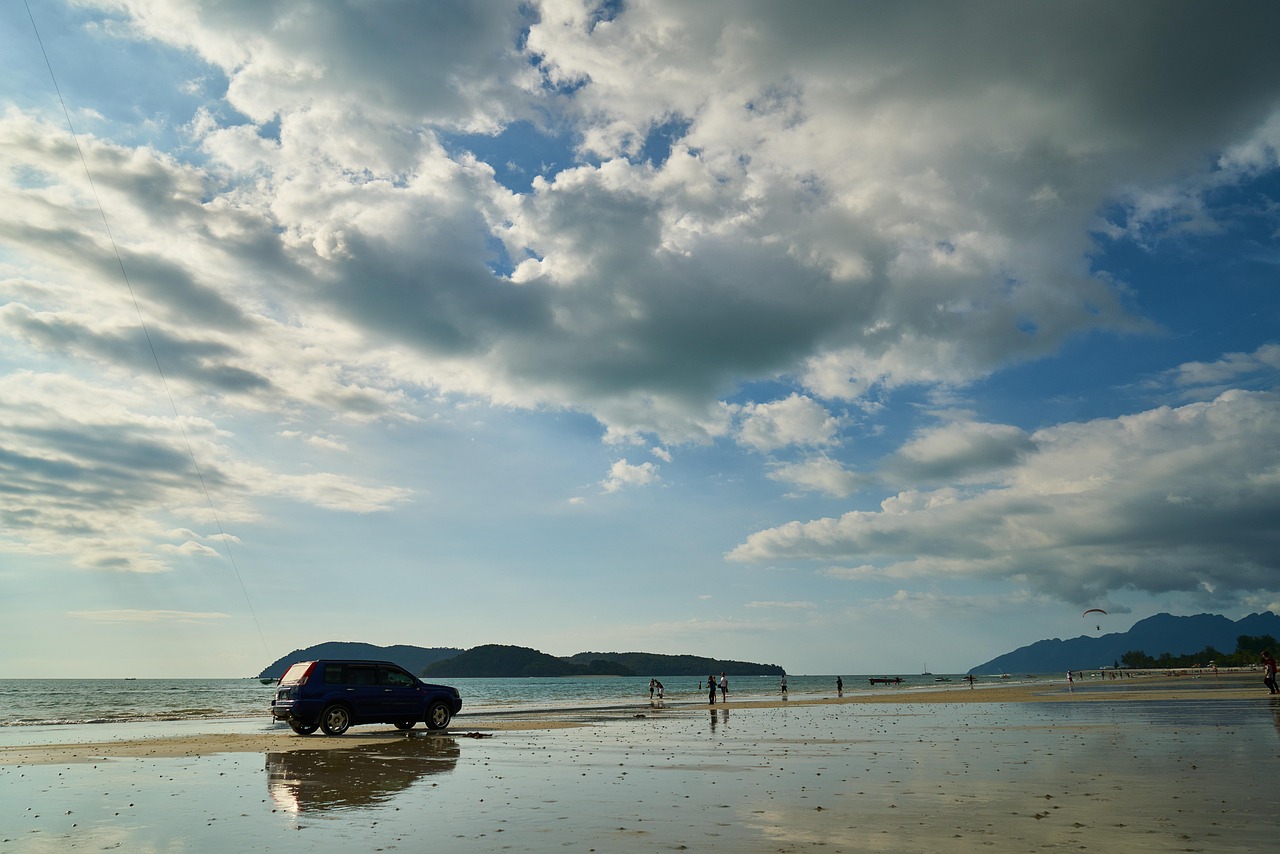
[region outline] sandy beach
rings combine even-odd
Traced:
[[[1280,833],[1274,798],[1280,751],[1280,697],[1268,697],[1256,673],[1204,676],[965,688],[734,702],[717,706],[628,704],[603,709],[460,715],[446,734],[363,726],[340,738],[294,736],[289,730],[183,733],[166,730],[122,740],[0,745],[0,850],[26,852],[77,850],[340,850],[684,850],[709,844],[735,851],[942,851],[1271,851]]]

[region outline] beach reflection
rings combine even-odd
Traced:
[[[717,710],[710,710],[710,730],[713,735],[717,730]],[[727,708],[720,710],[719,722],[723,725],[726,730],[728,729],[729,712]]]
[[[434,736],[402,738],[382,744],[366,745],[344,749],[303,750],[268,753],[266,757],[267,786],[271,798],[277,809],[298,813],[373,806],[385,802],[423,777],[453,770],[460,756],[460,748],[455,738]]]

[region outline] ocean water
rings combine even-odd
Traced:
[[[269,708],[276,688],[251,678],[229,679],[32,679],[0,680],[0,727],[80,725],[166,721],[208,721],[255,718],[270,722]],[[557,678],[453,679],[445,681],[459,689],[464,703],[461,715],[553,709],[627,706],[649,703],[649,677],[561,677]],[[870,685],[866,675],[843,675],[846,695],[940,688],[969,689],[961,674],[929,675],[904,675],[899,685]],[[706,682],[690,676],[657,676],[663,684],[666,703],[707,703]],[[774,698],[781,696],[778,677],[729,677],[730,700]],[[836,696],[836,675],[807,676],[788,676],[790,698]],[[977,677],[977,684],[1062,680],[1062,673],[1015,678]]]

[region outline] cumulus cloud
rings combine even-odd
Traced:
[[[818,456],[791,463],[775,463],[766,472],[770,479],[785,483],[803,491],[816,491],[828,496],[840,498],[849,496],[868,483],[869,479],[861,476],[856,472],[848,469],[840,462],[827,456]]]
[[[630,486],[643,486],[655,484],[660,481],[659,470],[655,464],[648,462],[633,465],[625,459],[619,459],[611,465],[608,476],[600,483],[605,493],[613,493]]]
[[[1189,362],[1179,366],[1171,375],[1176,386],[1195,389],[1216,388],[1235,382],[1244,377],[1265,372],[1274,377],[1280,370],[1280,344],[1267,344],[1250,353],[1229,353],[1212,362]]]
[[[1021,581],[1036,591],[1080,603],[1094,602],[1110,592],[1129,589],[1152,593],[1275,590],[1280,582],[1280,400],[1272,394],[1231,391],[1209,402],[1152,410],[1121,418],[1060,425],[1035,432],[1030,438],[1035,446],[1002,473],[999,483],[965,489],[952,487],[893,495],[873,511],[852,511],[840,517],[790,523],[754,533],[728,555],[733,561],[774,563],[795,561],[846,562],[857,569],[832,571],[838,575],[903,579],[981,578]]]
[[[101,4],[120,15],[116,30],[195,52],[229,80],[224,98],[258,127],[278,123],[278,142],[207,114],[198,133],[213,166],[146,164],[148,183],[123,181],[146,157],[93,164],[116,191],[159,201],[191,230],[212,213],[266,228],[229,231],[288,274],[271,300],[316,301],[375,337],[429,355],[389,381],[475,394],[501,403],[567,405],[592,413],[613,430],[653,432],[672,441],[715,437],[717,400],[743,380],[788,373],[820,398],[854,399],[876,384],[966,382],[1011,362],[1044,355],[1084,329],[1135,329],[1107,279],[1089,275],[1083,261],[1095,212],[1122,184],[1167,182],[1208,149],[1239,143],[1268,121],[1280,63],[1252,44],[1267,27],[1237,21],[1262,9],[1189,11],[1153,29],[1149,3],[1029,9],[1019,4],[937,9],[809,4],[804,13],[763,5],[632,2],[602,19],[587,2],[458,4],[445,27],[434,9],[416,4],[331,4],[324,9],[133,0]],[[497,183],[490,164],[449,153],[439,140],[459,129],[498,134],[518,119],[544,127],[550,114],[580,141],[578,159],[517,195]],[[211,274],[165,276],[234,319],[224,258]],[[185,271],[162,245],[132,246],[137,265]],[[494,245],[500,245],[519,274],[495,274]],[[670,144],[658,159],[643,154],[661,130]],[[1199,50],[1181,50],[1192,32]]]
[[[318,453],[351,446],[334,422],[417,421],[426,397],[589,414],[612,442],[642,436],[649,447],[732,438],[755,451],[834,449],[841,424],[831,411],[887,387],[964,384],[1050,353],[1084,332],[1147,329],[1125,306],[1122,284],[1089,270],[1098,211],[1121,198],[1140,223],[1183,201],[1168,189],[1204,167],[1205,152],[1226,151],[1216,182],[1273,163],[1280,56],[1272,44],[1275,4],[1186,7],[1170,16],[1162,3],[1008,4],[756,4],[646,0],[608,8],[586,2],[211,3],[200,0],[86,0],[109,19],[95,33],[200,58],[199,74],[172,84],[186,96],[218,86],[169,132],[186,134],[172,152],[117,137],[102,113],[79,142],[116,240],[108,241],[75,144],[54,119],[10,106],[0,120],[0,240],[22,251],[6,261],[0,317],[7,351],[66,371],[85,387],[134,381],[154,355],[177,389],[212,415],[197,436],[216,482],[271,483],[248,491],[363,513],[407,501],[408,490],[335,474],[290,475],[218,436],[235,418],[324,421],[308,432]],[[113,532],[169,530],[140,497],[190,473],[146,396],[124,393],[122,411],[59,422],[61,410],[1,426],[8,470],[35,490],[7,497],[6,532],[48,530],[105,543],[90,560],[109,567],[145,549]],[[920,481],[1016,473],[1051,457],[1042,435],[977,423],[920,433],[894,464]],[[573,146],[565,161],[516,191],[498,179],[500,167],[450,142],[461,133],[499,139],[519,122]],[[769,468],[773,479],[835,497],[852,494],[858,480],[837,461],[821,456]],[[659,482],[658,466],[617,460],[602,485],[606,492]],[[896,498],[899,506],[929,502],[974,512],[982,495],[938,492]],[[132,455],[146,476],[134,484],[97,455]],[[68,493],[67,476],[86,479],[67,509],[38,496]],[[733,404],[768,383],[780,396]]]
[[[1013,465],[1024,455],[1034,450],[1034,442],[1021,429],[1008,425],[982,423],[964,420],[920,431],[899,449],[894,460],[887,464],[887,468],[899,475],[915,480],[938,481],[958,481],[972,477],[981,478]]]
[[[834,443],[838,423],[821,404],[807,397],[794,394],[784,399],[771,403],[749,405],[742,408],[738,442],[758,451],[771,451],[790,445],[820,446]]]

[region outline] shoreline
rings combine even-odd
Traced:
[[[889,705],[930,707],[939,705],[1073,703],[1113,703],[1267,699],[1257,674],[1246,671],[1186,676],[1149,676],[1118,680],[1094,680],[1082,682],[991,684],[974,687],[952,685],[854,693],[845,696],[799,695],[790,699],[754,697],[711,705],[682,700],[552,708],[465,711],[456,717],[448,729],[436,732],[418,728],[405,732],[378,725],[360,726],[341,736],[299,736],[281,725],[268,723],[269,731],[243,732],[243,726],[264,724],[259,718],[215,722],[181,721],[133,725],[146,734],[110,739],[0,745],[0,766],[89,763],[124,758],[179,758],[224,753],[255,753],[366,748],[418,739],[447,737],[482,738],[498,733],[590,727],[630,719],[727,711],[745,712],[774,709]],[[184,734],[176,731],[184,728],[232,730]],[[74,737],[89,729],[87,724],[58,735]]]
[[[64,734],[68,742],[0,747],[0,848],[19,854],[72,850],[194,851],[233,850],[306,854],[446,848],[464,854],[511,850],[678,851],[709,846],[740,852],[929,852],[980,849],[995,854],[1047,852],[1154,854],[1177,850],[1237,854],[1273,849],[1280,827],[1273,800],[1280,730],[1280,697],[1269,697],[1256,673],[1222,678],[1156,678],[1067,686],[1065,682],[835,696],[747,698],[714,705],[636,702],[580,709],[523,709],[505,714],[460,715],[448,731],[400,730],[370,724],[338,737],[298,736],[286,727],[268,731],[260,720],[126,729],[116,741],[92,743],[80,732]]]

